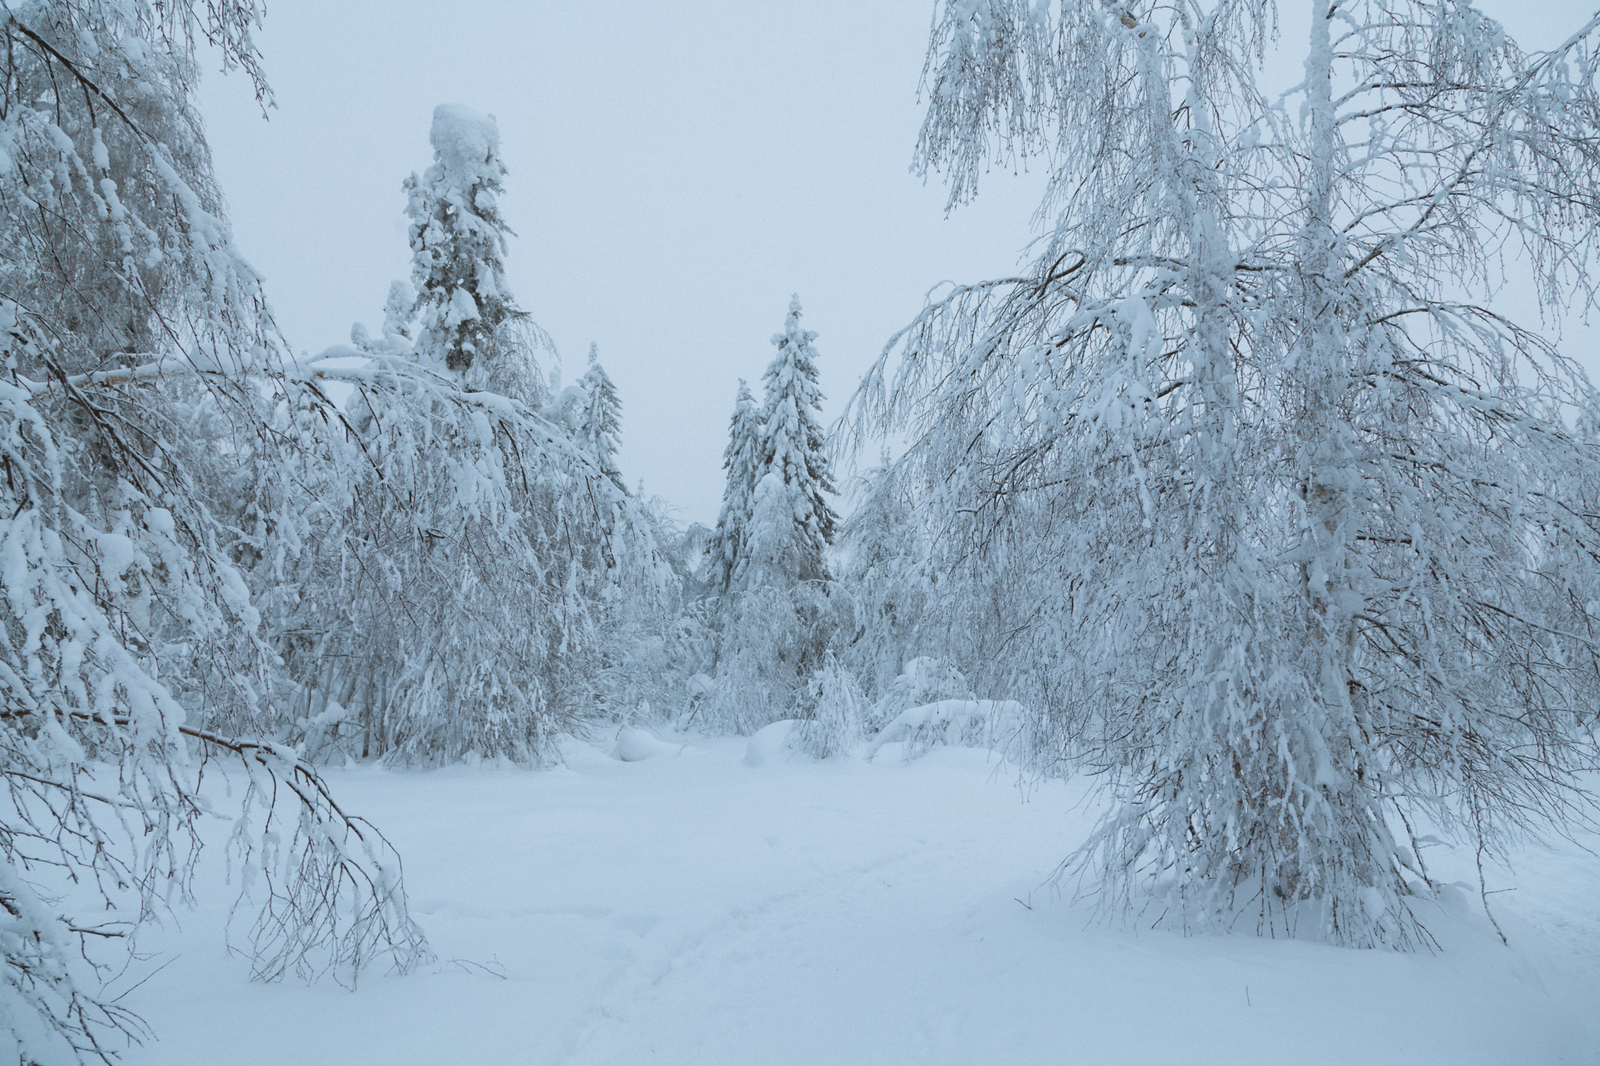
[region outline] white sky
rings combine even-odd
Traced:
[[[514,293],[561,348],[571,382],[593,340],[624,401],[622,470],[674,504],[680,520],[714,523],[722,488],[721,456],[738,377],[757,388],[792,291],[801,295],[807,328],[817,330],[826,418],[833,418],[887,338],[917,312],[928,289],[943,279],[974,280],[1010,272],[1031,234],[1030,217],[1043,186],[1041,174],[992,174],[976,202],[945,218],[943,188],[923,185],[907,169],[922,114],[914,98],[934,0],[691,0],[589,4],[543,0],[338,0],[272,0],[260,41],[279,107],[263,122],[242,78],[211,76],[201,94],[216,165],[240,246],[265,277],[277,319],[296,350],[313,352],[346,339],[353,320],[377,331],[389,282],[409,274],[401,180],[432,162],[427,137],[433,106],[454,101],[497,116],[509,176],[501,207],[516,233],[507,267]],[[1482,2],[1526,47],[1547,45],[1590,13],[1581,1]]]

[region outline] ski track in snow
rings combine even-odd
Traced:
[[[1093,821],[1080,783],[1040,785],[1024,803],[1011,773],[980,751],[941,748],[907,765],[890,745],[875,759],[743,766],[743,741],[683,737],[639,762],[623,763],[587,745],[568,745],[566,766],[549,772],[460,768],[423,772],[359,769],[331,774],[342,802],[380,825],[403,853],[413,908],[442,961],[410,977],[368,977],[354,995],[329,984],[250,985],[245,961],[221,950],[222,885],[201,884],[204,906],[141,945],[164,970],[127,996],[163,1038],[126,1056],[130,1065],[523,1063],[533,1066],[1072,1063],[1600,1063],[1600,860],[1569,843],[1525,849],[1511,870],[1491,873],[1496,911],[1514,946],[1500,947],[1472,896],[1455,899],[1430,924],[1447,949],[1438,955],[1356,951],[1245,935],[1193,937],[1101,922],[1042,882]],[[1446,879],[1466,876],[1471,856],[1438,848],[1428,861]]]

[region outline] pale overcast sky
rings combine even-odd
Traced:
[[[501,207],[516,232],[508,264],[513,291],[561,348],[570,382],[593,340],[623,397],[623,473],[675,504],[680,520],[714,523],[722,487],[721,457],[738,377],[758,386],[791,293],[801,295],[807,327],[817,331],[827,418],[835,417],[865,367],[941,279],[974,280],[1011,271],[1029,237],[1042,176],[992,174],[976,202],[945,218],[945,192],[908,174],[921,113],[915,98],[933,0],[812,0],[783,4],[735,0],[585,4],[516,0],[272,1],[260,40],[279,107],[263,122],[242,78],[210,76],[201,95],[216,163],[240,247],[265,276],[277,319],[297,351],[315,352],[346,339],[353,320],[377,330],[388,283],[409,273],[400,182],[432,161],[427,136],[433,106],[454,101],[497,116],[509,176]],[[1484,3],[1526,47],[1546,44],[1590,13],[1580,2]]]

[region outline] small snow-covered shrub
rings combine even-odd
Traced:
[[[810,715],[796,732],[797,747],[818,758],[850,752],[862,736],[862,721],[866,700],[854,678],[841,666],[831,652],[826,654],[823,667],[811,678],[808,695],[813,703]]]
[[[1021,753],[1013,750],[1026,733],[1027,719],[1023,706],[1016,701],[946,699],[906,709],[881,729],[873,739],[868,750],[868,759],[874,756],[887,743],[904,742],[904,757],[909,761],[923,755],[934,746],[943,745],[989,748],[1011,758]]]
[[[920,656],[907,661],[901,673],[886,689],[870,710],[866,722],[869,729],[880,730],[905,710],[943,700],[970,700],[972,695],[966,677],[948,661],[936,657]]]

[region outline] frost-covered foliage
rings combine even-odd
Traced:
[[[643,499],[635,493],[628,508],[619,510],[631,522],[645,523],[637,532],[610,533],[607,542],[614,554],[601,589],[597,614],[599,637],[586,677],[593,693],[591,703],[596,712],[620,720],[642,717],[673,718],[692,712],[704,692],[702,671],[711,662],[713,635],[705,619],[704,605],[692,592],[693,576],[681,558],[685,538],[666,515],[669,506],[660,499]]]
[[[885,455],[879,466],[859,476],[852,496],[855,505],[842,523],[833,562],[838,583],[851,599],[854,618],[837,649],[843,663],[860,679],[869,695],[881,700],[913,664],[915,652],[930,647],[936,636],[921,626],[928,588],[926,563],[929,557],[930,523],[915,508],[914,494],[900,484],[901,470]],[[895,706],[890,716],[911,704]],[[887,719],[875,719],[871,723],[875,728]]]
[[[126,964],[138,925],[188,895],[199,846],[201,759],[224,756],[241,775],[244,811],[229,844],[250,893],[241,899],[258,975],[333,970],[345,980],[381,958],[403,972],[428,954],[406,912],[397,859],[374,828],[340,810],[299,750],[217,732],[212,725],[272,717],[274,664],[241,563],[264,549],[228,521],[255,504],[254,485],[288,477],[298,457],[272,425],[263,382],[294,392],[256,275],[233,248],[192,100],[201,38],[227,66],[245,69],[264,100],[251,34],[259,14],[255,5],[28,0],[4,5],[5,56],[0,61],[0,516],[0,767],[9,801],[0,836],[0,1052],[24,1063],[104,1059],[141,1026],[114,1002],[96,1000],[97,979]],[[255,512],[287,544],[301,527],[294,513]]]
[[[297,561],[295,587],[278,591],[285,614],[272,620],[288,675],[310,700],[308,719],[329,700],[343,710],[337,731],[347,754],[426,762],[451,761],[470,755],[542,762],[551,737],[575,721],[577,687],[595,638],[595,612],[606,568],[598,541],[602,507],[618,537],[640,534],[621,495],[569,438],[522,404],[494,394],[462,392],[449,378],[402,357],[373,358],[362,368],[316,365],[318,377],[356,386],[345,407],[353,416],[326,440],[320,472],[323,507]],[[291,423],[310,444],[317,426]]]
[[[918,656],[905,663],[904,672],[888,683],[866,714],[865,725],[874,735],[868,751],[869,758],[887,743],[901,743],[906,760],[915,759],[940,744],[990,748],[1001,752],[1005,757],[1020,761],[1028,758],[1034,723],[1021,704],[1010,700],[974,700],[967,677],[950,662],[933,656]]]
[[[407,281],[397,279],[392,282],[385,302],[382,335],[390,347],[409,347],[415,337],[415,310],[417,303],[417,292]]]
[[[455,374],[440,356],[426,288],[418,349],[406,345],[407,323],[393,291],[383,342],[330,349],[308,369],[309,381],[350,389],[332,420],[325,405],[285,404],[283,433],[298,442],[304,462],[298,481],[280,486],[284,494],[313,499],[296,557],[286,565],[264,558],[255,569],[296,713],[273,727],[321,752],[428,764],[477,757],[539,764],[549,759],[552,740],[643,691],[633,678],[671,676],[663,661],[676,630],[670,616],[676,582],[657,545],[658,518],[622,489],[613,459],[621,403],[596,362],[581,384],[548,405],[536,354],[549,340],[513,308],[497,252],[478,278],[494,277],[493,294],[504,314],[493,334],[474,333],[479,360]],[[458,173],[481,174],[461,161],[494,147],[492,122],[466,121],[463,108],[440,108],[433,122],[436,167],[429,169],[428,189],[463,188]],[[414,244],[416,277],[434,277],[439,259],[430,237]],[[471,201],[487,211],[493,200],[480,190]],[[434,218],[464,219],[460,204]]]
[[[434,111],[430,136],[436,162],[419,177],[414,173],[405,183],[417,311],[420,317],[415,346],[418,356],[440,362],[451,371],[464,372],[480,357],[492,358],[493,341],[503,321],[518,314],[506,284],[503,261],[508,230],[496,201],[506,172],[499,155],[499,133],[494,119],[457,104],[440,104]]]
[[[686,584],[704,584],[706,573],[710,568],[711,552],[715,531],[697,522],[682,529],[675,529],[668,542],[668,557],[670,563]]]
[[[1106,900],[1191,928],[1245,926],[1360,945],[1417,943],[1414,893],[1427,892],[1397,839],[1421,814],[1488,849],[1580,814],[1575,774],[1594,750],[1579,728],[1600,698],[1597,646],[1568,605],[1586,602],[1600,536],[1574,486],[1595,483],[1596,450],[1566,428],[1571,409],[1591,402],[1587,385],[1550,339],[1490,308],[1502,251],[1535,280],[1547,308],[1594,302],[1589,272],[1600,193],[1600,114],[1594,20],[1552,54],[1523,55],[1502,28],[1463,2],[1309,0],[1303,81],[1278,98],[1258,86],[1277,11],[1267,0],[1147,2],[951,0],[936,19],[926,75],[930,104],[916,158],[948,173],[953,203],[967,198],[990,161],[1038,154],[1049,168],[1054,226],[1021,276],[949,290],[898,336],[854,400],[855,423],[908,438],[898,472],[928,515],[950,516],[935,542],[924,625],[971,635],[975,681],[1048,712],[1034,736],[1042,766],[1069,761],[1103,771],[1119,803],[1075,861]]]
[[[708,694],[699,718],[713,729],[740,734],[749,733],[777,721],[795,717],[812,664],[818,661],[826,644],[826,634],[819,634],[818,616],[810,589],[790,589],[760,586],[727,597],[721,601],[714,690]]]

